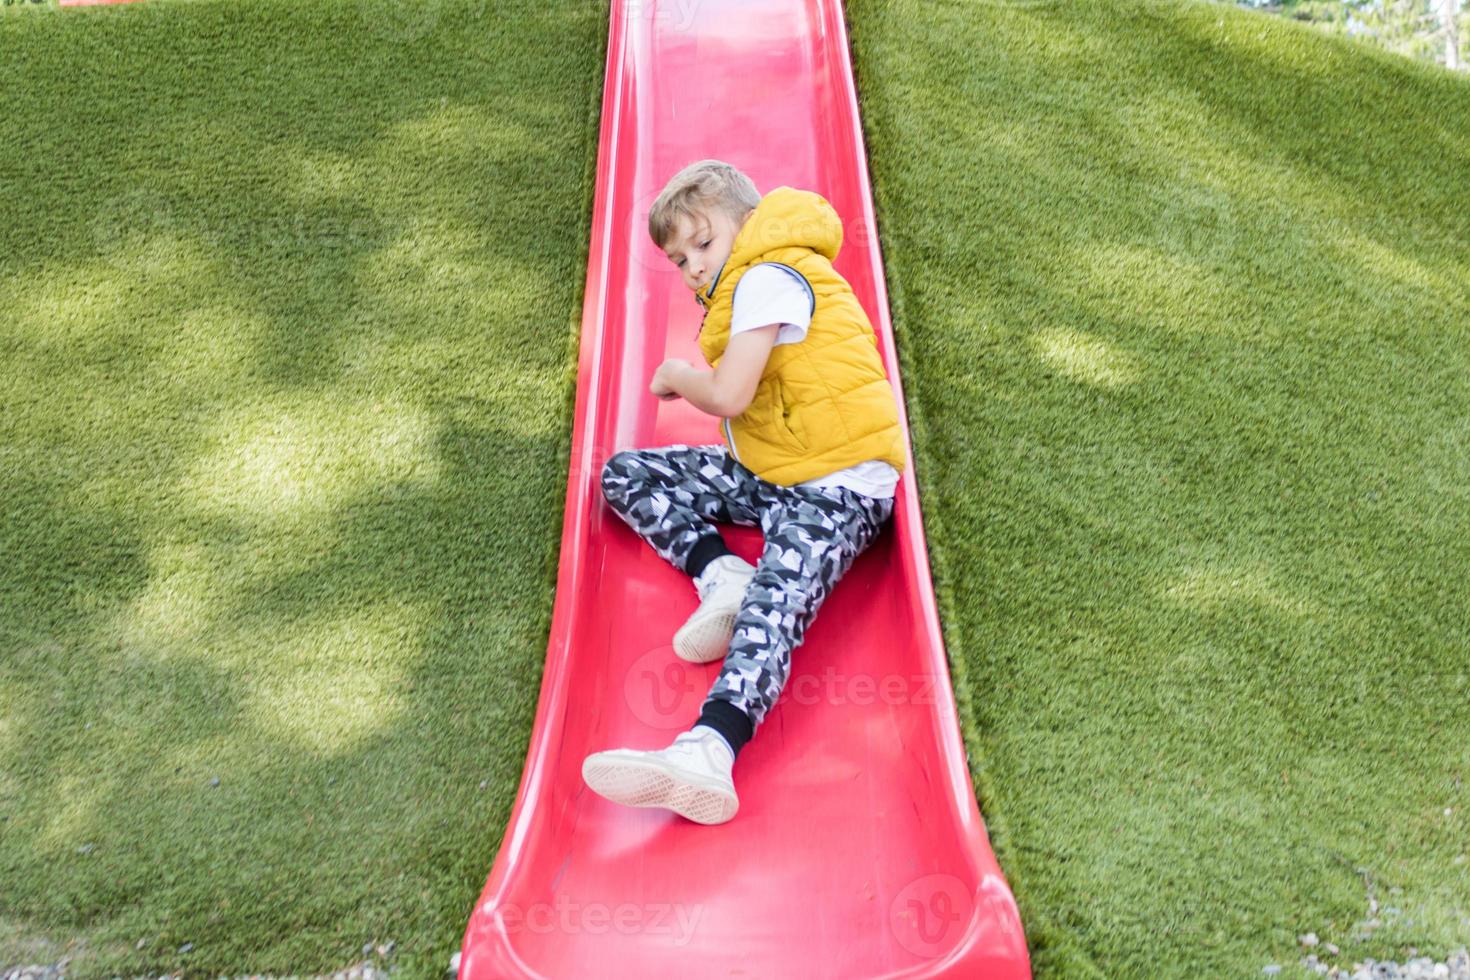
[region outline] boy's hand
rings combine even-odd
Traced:
[[[666,359],[657,369],[650,384],[650,390],[654,395],[662,400],[671,400],[681,397],[672,384],[676,372],[693,368],[688,361],[675,358]]]

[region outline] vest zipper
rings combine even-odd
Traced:
[[[723,425],[731,451],[731,453],[736,462],[740,462],[740,459],[735,449],[735,442],[730,427],[730,420],[727,418],[723,418]]]

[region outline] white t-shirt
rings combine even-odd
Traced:
[[[776,263],[760,263],[748,270],[737,284],[732,302],[731,337],[742,331],[779,323],[775,345],[801,342],[805,337],[813,314],[814,298],[809,285],[796,271]],[[878,498],[893,497],[900,472],[884,460],[868,460],[798,484],[811,487],[845,487],[863,495]]]

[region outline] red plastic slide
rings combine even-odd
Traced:
[[[845,221],[845,243],[834,265],[853,286],[875,326],[907,433],[841,0],[613,0],[574,425],[556,601],[538,708],[519,793],[499,854],[465,931],[460,978],[808,978],[1029,977],[1028,951],[1013,897],[994,859],[970,783],[935,607],[911,454],[899,487],[893,521],[836,587],[794,655],[787,687],[734,765],[740,812],[725,825],[701,826],[662,808],[629,808],[605,800],[583,785],[580,766],[587,753],[613,747],[660,748],[693,723],[720,665],[688,665],[673,654],[670,637],[698,603],[691,580],[656,555],[603,502],[598,478],[605,459],[620,448],[721,441],[716,421],[681,400],[662,402],[647,391],[655,366],[671,355],[704,365],[695,340],[702,310],[646,231],[647,210],[666,180],[687,163],[713,156],[748,172],[763,193],[783,183],[826,196]],[[723,527],[732,548],[754,563],[762,542],[757,528]]]

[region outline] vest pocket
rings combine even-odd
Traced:
[[[809,448],[800,416],[793,413],[793,404],[789,401],[786,389],[777,376],[773,380],[776,398],[776,410],[773,414],[775,425],[789,443],[804,452]]]

